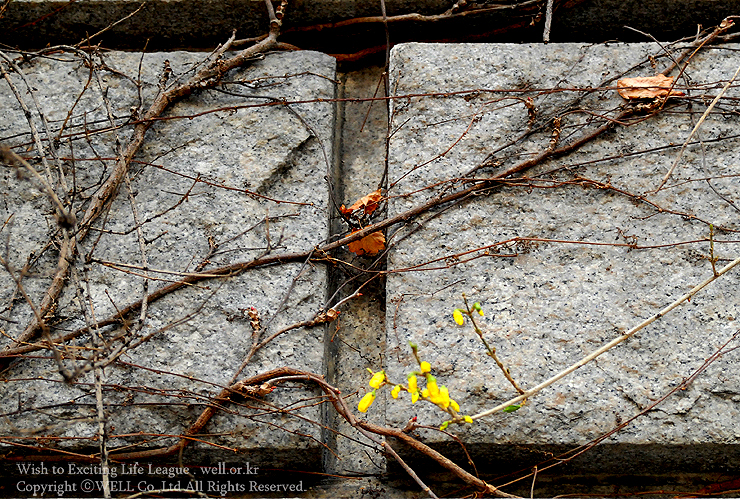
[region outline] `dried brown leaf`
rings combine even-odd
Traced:
[[[346,208],[343,204],[340,209],[343,214],[347,215],[359,209],[363,209],[366,214],[370,214],[376,210],[381,197],[381,190],[379,189],[361,198],[348,208]]]
[[[672,89],[674,77],[666,77],[665,75],[659,74],[658,76],[647,77],[625,78],[617,81],[618,94],[625,99],[631,100],[636,99],[652,99],[657,97],[676,96],[683,96],[683,93]]]
[[[385,238],[382,232],[374,232],[359,240],[348,244],[348,250],[360,256],[366,254],[370,256],[375,255],[384,249],[385,249]]]

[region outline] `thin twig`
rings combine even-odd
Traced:
[[[694,41],[685,51],[681,53],[671,65],[664,71],[662,73],[666,75],[673,71],[683,59],[687,57],[690,61],[698,51],[706,45],[714,42],[723,33],[728,30],[739,16],[728,16],[705,37]]]
[[[694,127],[689,135],[684,142],[675,160],[657,188],[650,193],[656,193],[661,190],[671,176],[680,161],[687,146],[691,141],[691,140],[715,106],[734,82],[740,73],[740,65],[732,77],[712,101]]]
[[[515,10],[520,9],[524,11],[528,8],[535,8],[540,4],[541,0],[528,0],[514,4],[499,4],[487,7],[482,7],[460,11],[453,11],[450,9],[440,14],[424,15],[416,13],[403,14],[394,16],[370,16],[354,18],[345,20],[302,27],[293,27],[285,31],[287,33],[310,31],[324,31],[328,29],[344,27],[357,24],[373,24],[392,23],[415,22],[429,22],[431,23],[443,20],[465,17],[472,17],[483,14],[506,10]]]
[[[73,46],[78,47],[82,47],[83,43],[88,42],[93,39],[109,30],[115,26],[123,22],[132,17],[140,11],[146,4],[146,2],[144,2],[134,11],[122,18],[110,24],[101,30],[92,35],[87,37]]]
[[[96,398],[96,417],[98,425],[98,437],[99,441],[103,496],[106,499],[111,498],[110,475],[108,456],[108,441],[106,421],[102,389],[102,368],[97,366],[94,370],[95,398]],[[92,359],[97,360],[97,351]]]
[[[466,309],[466,314],[469,318],[477,335],[484,345],[487,351],[488,356],[492,358],[495,362],[506,378],[519,394],[524,394],[525,392],[512,377],[509,370],[498,357],[495,348],[490,346],[483,334],[483,332],[478,325],[473,314],[473,310],[468,303],[466,293],[462,294]]]
[[[30,173],[32,177],[40,183],[44,192],[48,195],[55,207],[58,213],[60,226],[70,228],[74,227],[76,220],[74,214],[65,208],[63,204],[47,180],[38,173],[36,169],[20,156],[7,147],[3,146],[0,149],[0,159],[10,166],[17,164],[24,168]]]
[[[411,447],[425,454],[433,459],[439,464],[453,473],[465,482],[478,488],[487,494],[497,497],[506,497],[513,498],[517,496],[503,492],[494,486],[469,473],[442,454],[409,435],[398,429],[383,427],[369,423],[363,422],[358,422],[359,426],[380,435],[388,436],[396,438],[407,444]]]
[[[136,327],[139,331],[144,327],[146,319],[148,306],[147,297],[149,293],[149,282],[148,269],[149,265],[146,250],[146,245],[142,229],[142,225],[134,196],[133,190],[128,173],[124,177],[125,183],[127,188],[128,196],[136,228],[137,238],[139,244],[139,248],[142,270],[146,273],[142,281],[140,314],[139,321]],[[136,331],[131,334],[135,335]]]
[[[395,451],[392,447],[387,441],[383,441],[382,446],[403,468],[431,499],[440,499],[434,493],[421,479],[414,471],[411,467],[408,466],[405,462]]]
[[[51,178],[51,174],[42,143],[31,112],[25,102],[20,92],[13,82],[9,75],[2,64],[0,64],[0,72],[8,84],[15,97],[22,109],[28,123],[35,146],[48,177]],[[32,85],[27,80],[24,73],[17,64],[4,53],[0,50],[0,58],[4,59],[18,75],[25,84],[27,89],[31,96],[35,97]],[[42,117],[45,115],[37,108]],[[48,135],[49,139],[51,139],[51,135]]]
[[[549,43],[553,12],[553,0],[547,0],[546,10],[545,23],[543,35],[543,43]]]

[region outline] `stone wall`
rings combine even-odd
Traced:
[[[491,43],[396,43],[386,72],[374,62],[281,46],[245,58],[234,71],[218,71],[241,47],[216,57],[207,52],[164,50],[225,40],[236,18],[243,37],[265,29],[262,1],[220,5],[199,20],[203,5],[149,3],[134,31],[125,21],[100,36],[119,49],[133,46],[120,37],[156,37],[157,52],[58,47],[33,54],[23,52],[59,26],[59,39],[96,31],[133,4],[68,4],[63,14],[38,19],[55,3],[10,2],[3,22],[23,46],[2,51],[0,210],[0,345],[3,349],[0,432],[2,496],[61,495],[101,496],[100,441],[104,427],[114,497],[139,493],[247,496],[420,497],[425,495],[393,458],[380,452],[383,438],[439,494],[463,496],[476,489],[396,438],[368,434],[366,423],[400,429],[508,493],[537,495],[634,493],[654,490],[718,492],[738,479],[737,283],[738,177],[738,46],[721,37],[737,32],[729,26],[703,44],[692,30],[681,42],[605,43],[619,19],[641,20],[632,26],[663,35],[700,19],[710,25],[733,13],[733,4],[674,2],[641,14],[644,5],[556,5],[552,44],[502,42],[541,36],[544,3],[487,11],[508,29]],[[345,55],[378,39],[375,31],[343,38],[341,28],[326,26],[313,42],[295,26],[378,14],[364,2],[294,3],[285,23],[285,40]],[[474,423],[456,420],[442,433],[437,427],[452,416],[430,402],[390,393],[414,371],[425,388],[419,361],[429,362],[432,374]],[[473,7],[459,5],[444,22],[390,20],[392,43],[427,38],[468,20],[471,36],[486,17],[462,15]],[[666,72],[681,57],[671,98],[628,100],[618,94],[617,80]],[[352,253],[343,238],[372,225],[385,234],[385,247],[375,255]],[[366,414],[356,410],[370,379],[369,369],[389,377]],[[453,5],[388,3],[388,14],[439,14]],[[347,211],[346,206],[381,188],[378,209]],[[177,94],[171,93],[210,65],[219,74]],[[150,119],[147,111],[166,91],[176,102]],[[452,310],[466,309],[464,299],[482,306],[456,325]],[[122,160],[139,132],[144,135],[129,164]],[[105,204],[106,182],[127,166]],[[589,363],[575,364],[611,342],[616,345]],[[512,22],[511,9],[531,21],[532,28]],[[545,387],[571,365],[573,372]]]

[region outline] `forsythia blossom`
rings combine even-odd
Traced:
[[[371,376],[368,384],[373,390],[364,395],[357,406],[360,413],[366,413],[375,400],[377,390],[386,385],[392,385],[391,395],[394,399],[398,399],[403,391],[411,393],[411,401],[414,405],[419,399],[423,399],[434,404],[443,411],[451,415],[452,419],[442,424],[441,429],[446,429],[450,423],[473,422],[472,417],[460,415],[460,405],[451,398],[447,386],[438,386],[437,379],[431,374],[432,368],[430,363],[419,358],[417,344],[410,343],[414,355],[419,365],[419,369],[408,373],[406,385],[393,383],[383,370],[376,372],[368,368],[367,370]],[[456,322],[463,324],[463,315],[470,315],[474,309],[481,314],[480,306],[477,302],[470,310],[456,309],[454,314]],[[419,376],[422,376],[423,390],[419,385]]]
[[[450,400],[450,404],[453,410],[459,413],[460,412],[460,408],[458,403],[455,400],[451,399]]]
[[[473,306],[473,309],[477,311],[477,312],[480,316],[484,316],[484,314],[482,310],[482,308],[479,302],[475,302]]]
[[[361,412],[367,412],[368,409],[373,402],[375,398],[375,390],[371,391],[373,392],[368,392],[361,400],[358,405],[358,410]]]
[[[473,420],[471,416],[467,415],[462,417],[465,423],[469,423],[472,424]],[[449,425],[450,421],[444,421],[440,427],[440,430],[444,431]]]
[[[459,325],[464,325],[464,314],[470,315],[474,309],[480,316],[484,316],[484,312],[482,311],[482,307],[479,302],[475,302],[472,308],[468,311],[461,309],[455,309],[453,312],[453,318],[455,322]]]
[[[453,313],[453,318],[455,322],[459,325],[463,325],[464,321],[462,313],[463,312],[459,309],[455,309]]]
[[[370,386],[375,389],[379,388],[381,385],[385,380],[385,375],[384,371],[380,371],[378,372],[373,374],[373,375],[369,383]]]
[[[451,402],[451,400],[449,396],[448,390],[446,386],[442,386],[440,389],[439,394],[439,400],[438,404],[442,406],[445,410],[446,409],[450,406]]]
[[[431,375],[427,377],[427,381],[426,386],[428,391],[429,397],[434,402],[438,398],[440,393],[439,388],[436,382],[436,378]]]
[[[408,381],[408,388],[409,392],[414,393],[418,393],[417,379],[416,375],[410,374],[407,379]]]
[[[392,389],[391,394],[394,399],[396,399],[398,398],[402,387],[400,386],[402,385],[397,385]]]

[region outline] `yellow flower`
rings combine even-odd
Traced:
[[[449,423],[449,421],[444,421],[440,427],[440,430],[443,431],[448,427]]]
[[[391,394],[394,399],[396,399],[398,398],[402,387],[400,386],[402,385],[397,385],[392,389]]]
[[[412,374],[408,376],[408,388],[409,392],[414,393],[418,393],[417,379],[416,375]]]
[[[477,311],[477,312],[480,316],[484,316],[480,303],[476,302],[473,306],[473,309]]]
[[[422,390],[421,395],[424,398],[429,398],[429,390],[426,388]]]
[[[368,392],[361,400],[358,405],[358,411],[365,413],[374,401],[375,397],[375,390],[371,391],[373,392]]]
[[[448,390],[446,386],[442,386],[439,390],[439,398],[438,396],[439,401],[437,402],[443,409],[447,409],[451,404],[451,400],[449,396]]]
[[[460,408],[458,403],[455,400],[451,399],[450,400],[450,404],[454,411],[455,410],[456,412],[460,412]]]
[[[370,386],[375,389],[379,388],[384,381],[385,379],[385,375],[384,371],[381,371],[374,373],[369,383]]]
[[[436,382],[436,378],[434,376],[428,375],[427,380],[426,386],[429,394],[429,398],[434,402],[438,398],[440,394],[439,388]]]
[[[473,420],[471,416],[467,415],[465,416],[464,417],[464,422],[472,424],[473,422]]]
[[[455,322],[459,325],[463,325],[464,321],[462,313],[463,312],[459,309],[455,309],[453,313],[453,318]]]
[[[413,393],[412,391],[412,404],[414,404],[418,401],[419,397],[419,393],[418,391],[414,391]]]
[[[427,373],[431,371],[431,366],[429,362],[425,361],[423,361],[422,363],[421,361],[420,368],[422,373]]]

